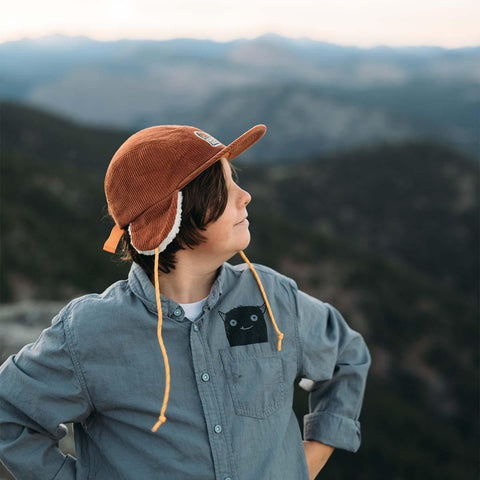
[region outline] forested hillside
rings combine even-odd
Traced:
[[[295,279],[301,289],[338,307],[349,323],[365,337],[372,355],[372,365],[361,418],[363,443],[357,455],[337,450],[322,473],[322,479],[476,479],[478,475],[479,406],[478,387],[478,232],[478,162],[458,151],[428,142],[416,142],[401,144],[383,144],[332,156],[319,155],[271,166],[242,165],[241,157],[234,161],[240,169],[240,184],[253,195],[248,208],[252,241],[246,252],[251,261],[266,264]],[[110,157],[131,132],[87,128],[24,106],[4,102],[0,106],[1,135],[0,194],[1,261],[0,266],[1,301],[6,304],[23,300],[57,300],[64,302],[82,293],[100,291],[127,273],[128,267],[101,250],[112,224],[106,217],[103,180]],[[12,309],[0,316],[2,336],[23,325],[22,342],[28,326],[48,325],[48,316],[34,316],[34,303],[15,315]],[[298,388],[294,407],[300,421],[307,408],[306,392]]]

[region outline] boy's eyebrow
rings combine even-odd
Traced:
[[[232,164],[229,164],[230,168],[230,170],[232,178],[235,178],[235,181],[238,181],[239,177],[237,170]]]
[[[229,189],[232,183],[232,180],[231,169],[228,169],[230,173],[229,175],[225,170],[224,176],[225,182],[228,189]]]
[[[230,187],[232,183],[237,183],[238,185],[239,178],[238,173],[236,169],[231,162],[227,161],[229,175],[226,176],[227,184],[227,188],[231,188]]]

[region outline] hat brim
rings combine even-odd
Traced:
[[[263,124],[258,124],[250,129],[219,151],[212,157],[200,166],[187,177],[185,179],[179,187],[181,189],[200,174],[203,171],[219,160],[224,157],[231,161],[252,146],[263,137],[267,129],[267,127]]]

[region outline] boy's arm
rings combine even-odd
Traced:
[[[359,417],[365,389],[367,375],[371,360],[368,349],[361,335],[350,328],[338,310],[331,305],[314,298],[298,290],[294,284],[299,350],[299,376],[307,378],[314,382],[309,395],[309,413],[304,418],[304,439],[308,441],[312,440],[331,446],[354,452],[358,450],[361,440]]]
[[[64,422],[83,421],[91,411],[91,406],[86,394],[83,380],[80,380],[75,369],[65,334],[63,322],[59,314],[54,320],[51,327],[43,331],[35,343],[25,346],[17,355],[9,357],[0,368],[0,460],[18,479],[75,480],[75,459],[70,456],[65,456],[58,447],[58,442],[66,433]]]

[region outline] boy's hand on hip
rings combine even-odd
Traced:
[[[322,469],[333,452],[335,448],[317,441],[303,441],[303,443],[309,474],[310,480],[314,480],[318,474]]]

